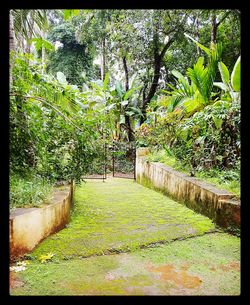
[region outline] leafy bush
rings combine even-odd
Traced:
[[[237,162],[233,169],[222,170],[214,168],[208,170],[206,169],[199,169],[199,171],[196,171],[195,176],[198,178],[214,185],[218,188],[227,190],[234,194],[236,197],[240,198],[240,162]],[[162,149],[158,150],[154,149],[150,149],[150,154],[146,156],[146,159],[151,162],[159,162],[163,163],[168,166],[170,166],[177,170],[182,172],[188,175],[190,174],[190,167],[184,164],[174,157],[173,153],[168,149]]]
[[[144,124],[139,127],[136,133],[137,137],[137,141],[151,147],[158,149],[171,149],[173,155],[185,165],[197,170],[202,169],[206,169],[215,167],[220,168],[232,168],[240,159],[240,106],[238,102],[219,101],[211,105],[206,106],[202,111],[195,113],[192,117],[184,119],[180,121],[177,114],[171,113],[167,114],[164,118],[160,119],[157,125],[153,127]]]
[[[39,206],[39,205],[47,200],[49,200],[52,189],[52,184],[48,183],[46,179],[42,179],[41,177],[37,176],[31,176],[21,177],[17,175],[10,175],[10,207],[11,209],[23,207]]]
[[[220,188],[225,189],[236,195],[239,199],[240,197],[240,164],[238,163],[234,169],[226,170],[221,171],[221,170],[212,169],[208,171],[200,170],[202,171],[197,172],[196,176],[201,179],[213,184]]]
[[[173,143],[175,142],[176,134],[176,129],[179,123],[179,113],[169,113],[164,117],[159,119],[157,124],[153,127],[148,125],[144,122],[136,131],[136,138],[138,146],[145,146],[156,147],[159,149],[168,147],[172,147]]]
[[[10,168],[12,172],[24,175],[31,169],[50,181],[61,180],[69,180],[73,179],[79,182],[82,175],[88,171],[88,167],[92,162],[95,154],[97,154],[95,142],[100,142],[100,133],[97,128],[98,122],[103,116],[94,115],[92,110],[86,103],[86,96],[74,86],[68,83],[63,73],[58,73],[56,78],[51,75],[45,74],[42,71],[41,63],[30,54],[16,54],[15,59],[15,64],[13,68],[13,83],[11,87],[10,110]]]
[[[177,139],[174,146],[174,155],[185,164],[189,164],[191,168],[196,170],[203,169],[219,168],[223,169],[228,168],[233,168],[240,159],[240,105],[236,102],[232,103],[228,102],[219,101],[214,104],[205,107],[204,110],[195,114],[191,118],[184,120],[179,124],[176,130]]]

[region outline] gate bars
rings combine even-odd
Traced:
[[[104,181],[107,177],[107,171],[112,174],[113,177],[122,178],[132,179],[136,179],[135,165],[136,159],[136,147],[135,142],[121,142],[113,141],[111,146],[106,141],[103,145],[102,151],[94,161],[92,165],[94,166],[89,172],[81,178],[85,179],[99,179]],[[97,166],[100,164],[100,167]]]

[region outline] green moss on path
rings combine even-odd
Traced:
[[[199,235],[216,230],[215,226],[209,218],[196,213],[162,194],[138,184],[132,180],[126,179],[112,178],[103,182],[99,180],[90,180],[76,188],[75,199],[75,208],[70,222],[66,228],[43,241],[31,254],[36,258],[51,251],[57,259],[70,259],[74,257],[87,257],[93,255],[107,254],[113,252],[121,252],[134,250],[152,243],[163,242],[169,242],[176,239]]]
[[[240,295],[240,238],[216,231],[214,225],[209,218],[195,213],[184,206],[153,190],[144,187],[131,180],[121,179],[109,179],[105,182],[92,180],[76,188],[75,199],[75,207],[70,224],[64,229],[43,241],[30,255],[36,258],[49,252],[55,254],[51,260],[43,263],[36,259],[31,260],[24,271],[12,274],[12,278],[20,286],[11,289],[10,295]],[[99,255],[118,251],[129,252],[110,255]],[[145,249],[137,249],[146,245]]]
[[[54,257],[51,263],[42,264],[36,261],[31,261],[26,270],[18,273],[19,280],[23,282],[24,286],[11,290],[11,295],[240,295],[240,239],[225,233],[211,233],[211,234],[184,240],[176,241],[155,247],[137,250],[132,253],[126,253],[85,258],[81,259],[77,258],[71,260],[58,262]]]

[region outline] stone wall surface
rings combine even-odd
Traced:
[[[44,239],[50,235],[64,228],[70,219],[70,213],[73,202],[73,186],[68,186],[63,190],[58,190],[53,193],[53,197],[50,204],[43,205],[42,207],[36,208],[18,208],[10,213],[9,223],[10,245],[10,259],[13,260],[24,255],[25,254],[30,252]]]
[[[149,152],[147,148],[137,148],[136,165],[136,181],[145,186],[159,190],[180,202],[184,204],[191,209],[210,218],[221,227],[231,230],[238,229],[240,228],[240,202],[234,199],[234,195],[225,190],[216,189],[213,185],[204,182],[194,177],[190,177],[183,173],[177,171],[170,167],[160,163],[147,161],[145,157]]]

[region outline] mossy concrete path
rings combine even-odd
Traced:
[[[99,180],[90,180],[76,188],[75,199],[75,206],[71,221],[66,228],[43,241],[31,254],[32,261],[25,270],[16,275],[21,287],[13,288],[10,294],[21,295],[120,295],[212,295],[240,294],[240,239],[217,230],[210,219],[194,212],[162,194],[141,186],[132,180],[113,178],[103,182]],[[45,263],[39,262],[39,256],[54,253],[53,259]]]
[[[128,251],[153,243],[170,241],[176,239],[185,238],[202,234],[213,231],[215,229],[214,225],[210,219],[194,212],[186,207],[155,191],[147,188],[139,184],[132,180],[127,179],[111,178],[103,182],[99,180],[89,180],[76,189],[75,198],[75,208],[72,219],[67,228],[52,236],[41,243],[33,253],[34,256],[38,256],[46,252],[54,252],[58,258],[87,257],[93,255],[97,255]]]

